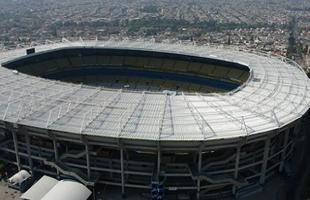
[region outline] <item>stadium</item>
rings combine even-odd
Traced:
[[[71,177],[90,187],[101,184],[118,189],[124,197],[132,188],[149,194],[155,188],[163,189],[166,200],[176,194],[183,194],[190,199],[219,199],[229,197],[239,198],[260,189],[275,176],[288,172],[297,139],[300,133],[304,117],[307,113],[310,106],[310,83],[302,68],[291,60],[273,55],[228,48],[182,44],[169,44],[140,41],[85,41],[73,42],[65,41],[60,43],[39,45],[33,48],[4,51],[0,53],[0,111],[1,159],[20,168],[57,177]]]

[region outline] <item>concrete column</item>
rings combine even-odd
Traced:
[[[260,184],[264,184],[265,182],[266,172],[267,168],[267,164],[269,156],[270,146],[271,138],[269,135],[265,142],[264,152],[263,159],[263,163],[261,169]]]
[[[30,169],[33,175],[33,162],[31,156],[31,150],[30,137],[27,131],[25,134],[26,139],[27,151],[28,157],[28,161],[30,168]]]
[[[161,154],[160,145],[158,142],[158,146],[157,150],[158,148],[157,155],[157,180],[159,181],[161,166]]]
[[[19,171],[21,170],[21,166],[19,154],[18,145],[17,137],[16,132],[15,130],[12,130],[12,133],[14,145],[16,159],[18,170]]]
[[[240,156],[241,146],[239,145],[236,150],[235,166],[234,174],[234,178],[237,179],[238,179],[239,169]],[[233,189],[233,194],[236,194],[237,185],[236,187],[234,184]]]
[[[201,199],[200,198],[200,190],[201,182],[200,178],[201,174],[202,160],[202,147],[200,146],[198,154],[198,172],[197,187],[197,192],[196,196],[197,200]]]
[[[122,196],[125,196],[125,179],[124,175],[125,177],[124,170],[124,153],[123,148],[121,145],[120,152],[121,168],[121,182]]]
[[[54,158],[57,163],[59,161],[59,157],[57,145],[57,141],[54,135],[53,140],[54,154]]]
[[[284,167],[286,153],[287,147],[286,147],[288,143],[289,137],[289,129],[286,129],[283,137],[284,137],[283,145],[282,147],[281,158],[281,162],[279,167],[279,171],[282,172]]]
[[[55,162],[58,162],[59,160],[59,155],[57,146],[57,142],[56,137],[55,135],[51,135],[53,141],[54,155]],[[60,175],[60,173],[58,169],[56,167],[57,177],[61,176]]]
[[[86,160],[87,168],[87,174],[89,180],[91,177],[90,162],[89,150],[89,146],[87,142],[85,144]]]

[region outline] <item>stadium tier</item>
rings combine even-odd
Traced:
[[[288,173],[296,139],[300,134],[304,116],[310,107],[310,82],[301,67],[287,59],[266,54],[205,46],[197,46],[181,44],[165,44],[137,41],[85,41],[81,42],[66,42],[36,46],[32,53],[26,54],[26,49],[17,49],[0,53],[0,141],[1,159],[14,164],[19,168],[56,176],[71,177],[90,187],[101,184],[118,188],[124,196],[128,190],[135,188],[153,195],[160,190],[168,199],[181,194],[187,195],[192,199],[217,199],[227,197],[240,197],[262,189],[265,183],[280,173]]]

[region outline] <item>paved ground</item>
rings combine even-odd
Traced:
[[[123,200],[121,195],[121,191],[119,189],[111,187],[106,187],[101,190],[103,191],[98,191],[96,195],[97,199],[98,200]],[[126,200],[149,200],[149,194],[145,194],[140,192],[137,190],[130,190],[129,192],[128,190],[128,195],[126,196]]]
[[[20,195],[20,192],[16,190],[9,188],[5,182],[1,181],[0,182],[0,200],[21,200],[19,199]]]

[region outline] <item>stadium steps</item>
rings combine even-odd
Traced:
[[[240,177],[237,179],[236,179],[231,175],[211,175],[205,172],[203,172],[199,174],[196,166],[194,165],[189,165],[189,169],[191,173],[191,177],[193,180],[197,180],[200,176],[200,179],[205,180],[211,183],[216,184],[224,183],[228,183],[241,187],[248,184],[248,183],[244,178]]]
[[[86,151],[79,152],[75,151],[70,151],[72,152],[65,153],[62,155],[60,157],[61,161],[62,159],[71,158],[78,158],[82,157],[86,155]]]
[[[128,175],[126,178],[126,180],[127,178],[126,183],[130,184],[145,185],[149,185],[151,182],[151,177],[143,176],[132,175]]]
[[[88,179],[83,172],[77,169],[68,167],[62,163],[60,162],[56,162],[45,160],[44,159],[44,164],[55,168],[61,172],[63,174],[74,178],[81,182],[85,185],[94,186],[94,182],[96,181],[88,181]]]
[[[259,184],[259,182],[240,188],[236,193],[236,198],[237,200],[240,199],[247,197],[262,191],[263,190],[263,186]]]
[[[91,156],[90,159],[92,168],[93,167],[100,168],[113,169],[117,170],[120,169],[120,161],[117,159],[112,159],[100,158]],[[150,175],[151,177],[153,166],[148,163],[142,162],[128,161],[124,161],[125,169],[127,171],[131,171],[144,173],[144,175]],[[66,164],[68,166],[78,168],[85,168],[86,164],[86,160],[84,159],[76,159],[69,157],[71,158],[62,159],[62,162]]]
[[[235,153],[234,155],[230,156],[225,159],[217,161],[211,162],[207,162],[209,163],[205,165],[201,168],[204,170],[210,168],[211,166],[222,165],[227,163],[234,159],[235,159],[236,155],[235,157]]]

